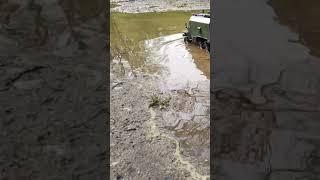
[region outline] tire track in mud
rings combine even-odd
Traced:
[[[180,162],[181,168],[182,168],[189,172],[191,177],[190,179],[197,180],[205,180],[210,179],[210,176],[206,175],[202,175],[196,171],[196,169],[190,162],[183,159],[182,154],[180,148],[180,144],[178,140],[166,134],[161,133],[156,125],[155,119],[156,115],[156,112],[152,109],[154,108],[149,108],[149,112],[151,116],[148,122],[147,123],[150,129],[149,133],[147,137],[148,139],[152,139],[156,137],[162,137],[169,140],[174,142],[176,148],[175,151],[176,162]]]

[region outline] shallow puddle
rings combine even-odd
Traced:
[[[181,89],[188,88],[185,86],[191,86],[192,84],[209,79],[209,73],[210,67],[209,54],[204,50],[192,44],[185,44],[181,33],[148,40],[145,41],[146,47],[148,54],[146,59],[149,64],[145,67],[151,66],[152,67],[158,66],[156,73],[162,77],[165,83],[163,88],[172,90],[175,89]]]
[[[138,14],[116,13],[111,13],[111,50],[113,59],[119,59],[127,61],[133,70],[139,70],[143,72],[160,76],[163,78],[166,83],[164,86],[169,89],[181,89],[193,83],[201,81],[208,80],[210,76],[210,68],[209,53],[193,44],[184,44],[182,33],[185,29],[185,24],[193,12],[162,12],[160,13],[144,13]]]

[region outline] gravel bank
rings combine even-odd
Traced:
[[[210,9],[210,1],[208,0],[165,0],[161,1],[155,0],[125,0],[127,1],[119,0],[111,0],[111,3],[113,7],[112,11],[120,12],[133,13],[157,12],[170,11],[175,11],[180,10],[184,11],[197,10],[206,10]]]

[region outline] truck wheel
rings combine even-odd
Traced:
[[[198,42],[196,38],[194,36],[191,41],[192,43],[197,44]]]
[[[185,37],[184,40],[185,43],[191,43],[192,41],[187,37]]]
[[[184,43],[187,43],[188,39],[187,37],[184,37]]]
[[[208,49],[207,44],[207,42],[201,42],[200,47],[203,49]]]

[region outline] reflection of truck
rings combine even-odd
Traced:
[[[193,14],[190,18],[188,23],[186,23],[186,28],[187,30],[188,31],[183,34],[185,43],[186,42],[192,42],[198,44],[201,48],[206,49],[209,51],[210,51],[210,39],[209,35],[210,19],[210,14],[207,14],[201,13],[199,14]]]

